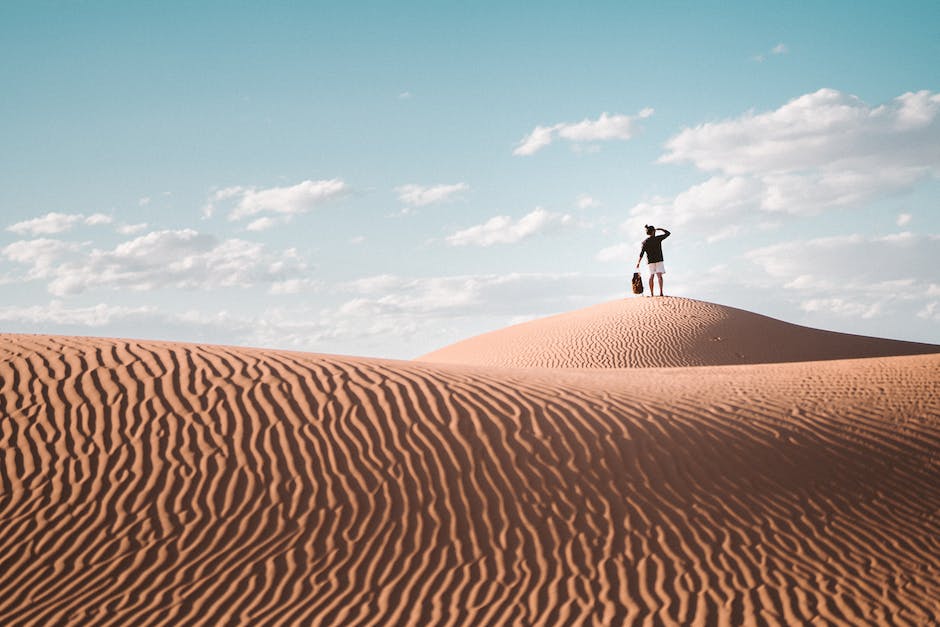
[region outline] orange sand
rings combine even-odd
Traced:
[[[798,326],[742,310],[685,298],[647,298],[637,297],[607,303],[572,312],[528,322],[471,338],[433,352],[420,358],[425,361],[495,366],[559,368],[630,368],[773,363],[922,354],[940,352],[940,346],[838,333]]]
[[[0,625],[302,625],[809,624],[931,624],[940,617],[940,354],[739,366],[573,370],[519,369],[393,361],[206,346],[102,339],[0,335]],[[726,362],[729,348],[709,338],[718,324],[735,352],[750,338],[747,355],[786,355],[792,342],[822,359],[848,356],[849,341],[769,320],[760,335],[753,315],[692,300],[615,303],[536,323],[546,335],[539,357],[558,364],[674,360]],[[640,326],[649,312],[690,318],[622,338],[615,330]],[[890,354],[888,342],[858,338],[858,351]],[[673,347],[665,358],[652,351],[650,332]],[[500,357],[510,362],[511,329]]]

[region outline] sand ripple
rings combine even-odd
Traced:
[[[633,368],[773,363],[938,353],[940,346],[868,337],[818,330],[791,324],[742,310],[687,298],[653,298],[633,297],[516,325],[458,342],[421,357],[423,361],[497,366],[555,368]]]
[[[806,624],[935,624],[940,614],[940,390],[940,355],[743,367],[616,371],[503,370],[186,345],[36,336],[0,336],[0,625],[305,625]]]

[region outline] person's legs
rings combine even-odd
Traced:
[[[663,273],[657,273],[657,275],[658,279],[660,296],[664,296],[663,291]],[[652,284],[651,286],[651,293],[652,291]]]
[[[654,278],[655,274],[651,273],[649,279],[649,296],[652,297],[654,296]]]

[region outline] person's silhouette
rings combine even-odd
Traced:
[[[640,262],[645,254],[647,258],[650,275],[649,279],[650,297],[654,296],[654,276],[658,278],[660,296],[664,296],[663,289],[663,275],[665,271],[662,248],[662,241],[671,234],[668,230],[661,228],[658,229],[650,225],[645,226],[648,237],[644,240],[636,267],[639,268]],[[656,230],[662,231],[663,235],[656,235]]]

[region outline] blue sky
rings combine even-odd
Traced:
[[[458,3],[454,2],[236,3],[0,2],[0,216],[0,330],[144,337],[409,358],[480,331],[625,296],[645,222],[661,224],[675,233],[666,243],[667,292],[732,305],[810,326],[940,343],[940,3],[718,3]]]

